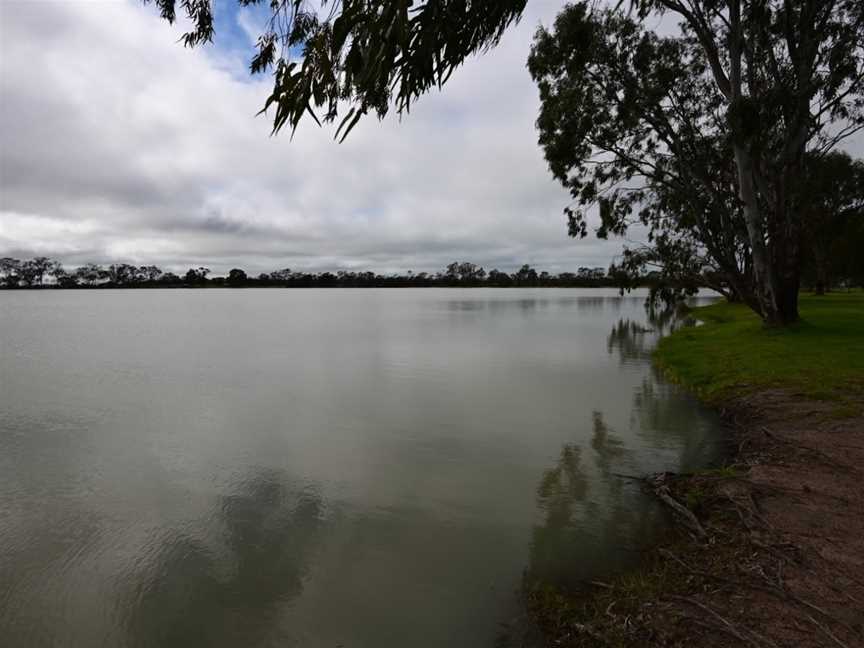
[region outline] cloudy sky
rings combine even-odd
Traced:
[[[190,51],[176,43],[180,31],[158,19],[154,8],[133,0],[0,0],[0,256],[54,255],[70,266],[86,261],[152,263],[176,269],[202,264],[220,273],[236,265],[255,272],[282,267],[309,269],[437,270],[452,260],[471,260],[490,268],[512,269],[525,261],[552,271],[607,264],[621,244],[569,240],[562,211],[569,197],[551,178],[536,142],[537,91],[524,67],[532,34],[541,20],[548,23],[562,3],[532,1],[522,21],[493,53],[471,61],[457,72],[442,92],[424,97],[408,117],[362,121],[344,144],[334,143],[331,130],[304,123],[292,142],[286,134],[271,138],[269,117],[255,117],[270,89],[270,77],[251,78],[244,72],[256,32],[256,15],[227,0],[219,2],[216,46]]]
[[[258,17],[232,0],[218,0],[216,45],[191,51],[176,43],[181,30],[158,19],[154,8],[133,0],[0,0],[0,256],[53,255],[72,267],[85,261],[151,263],[175,270],[204,264],[219,274],[236,265],[254,273],[277,268],[311,269],[436,270],[453,260],[468,260],[509,271],[525,262],[553,271],[606,265],[620,249],[621,241],[569,240],[562,209],[569,201],[566,192],[552,180],[536,142],[537,91],[524,67],[532,35],[539,23],[548,24],[562,5],[561,0],[532,0],[522,21],[491,54],[469,61],[440,92],[423,98],[406,118],[366,119],[341,146],[332,140],[332,130],[304,123],[292,142],[286,134],[271,138],[269,117],[255,117],[270,89],[270,77],[245,74]]]

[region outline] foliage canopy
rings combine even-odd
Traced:
[[[409,112],[412,102],[434,86],[441,87],[465,58],[496,45],[506,29],[520,18],[527,0],[439,0],[417,3],[407,0],[323,0],[317,3],[306,0],[237,0],[241,6],[268,4],[271,14],[265,31],[258,38],[257,51],[249,66],[253,74],[275,69],[275,85],[263,108],[275,107],[273,133],[288,125],[293,132],[305,114],[318,123],[338,121],[336,136],[344,139],[362,117],[371,112],[383,117],[393,105],[398,113]],[[183,36],[184,45],[193,47],[214,39],[213,9],[209,0],[147,0],[155,3],[164,19],[174,22],[179,7],[192,22],[192,29]]]

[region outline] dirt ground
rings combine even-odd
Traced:
[[[798,399],[793,393],[763,392],[727,404],[723,412],[731,427],[735,448],[727,468],[688,476],[657,475],[646,485],[667,502],[679,522],[678,531],[651,554],[639,574],[599,584],[563,604],[529,594],[527,604],[550,646],[752,646],[760,648],[864,647],[864,416],[836,419],[831,403]]]

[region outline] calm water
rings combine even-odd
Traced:
[[[491,646],[519,609],[516,593],[524,569],[566,585],[628,565],[663,516],[632,482],[614,476],[703,465],[716,449],[718,423],[689,397],[660,382],[648,363],[657,325],[647,324],[641,299],[600,290],[261,290],[0,292],[0,644],[9,647],[151,646],[454,647]]]

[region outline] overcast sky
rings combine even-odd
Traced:
[[[525,16],[495,51],[467,62],[440,92],[424,97],[405,119],[363,120],[342,145],[333,142],[331,129],[304,122],[292,142],[286,134],[270,137],[270,117],[255,117],[271,87],[270,76],[250,77],[244,72],[256,34],[256,14],[229,0],[218,0],[216,45],[191,51],[176,43],[181,30],[159,19],[153,6],[144,6],[137,0],[0,0],[0,256],[52,255],[71,267],[87,261],[153,263],[174,271],[204,264],[218,274],[237,266],[254,273],[283,267],[316,270],[434,271],[457,259],[510,271],[525,262],[552,271],[607,265],[623,242],[568,239],[562,209],[570,202],[567,193],[551,178],[536,142],[537,91],[525,67],[531,37],[539,23],[549,24],[563,3],[559,0],[531,0]]]

